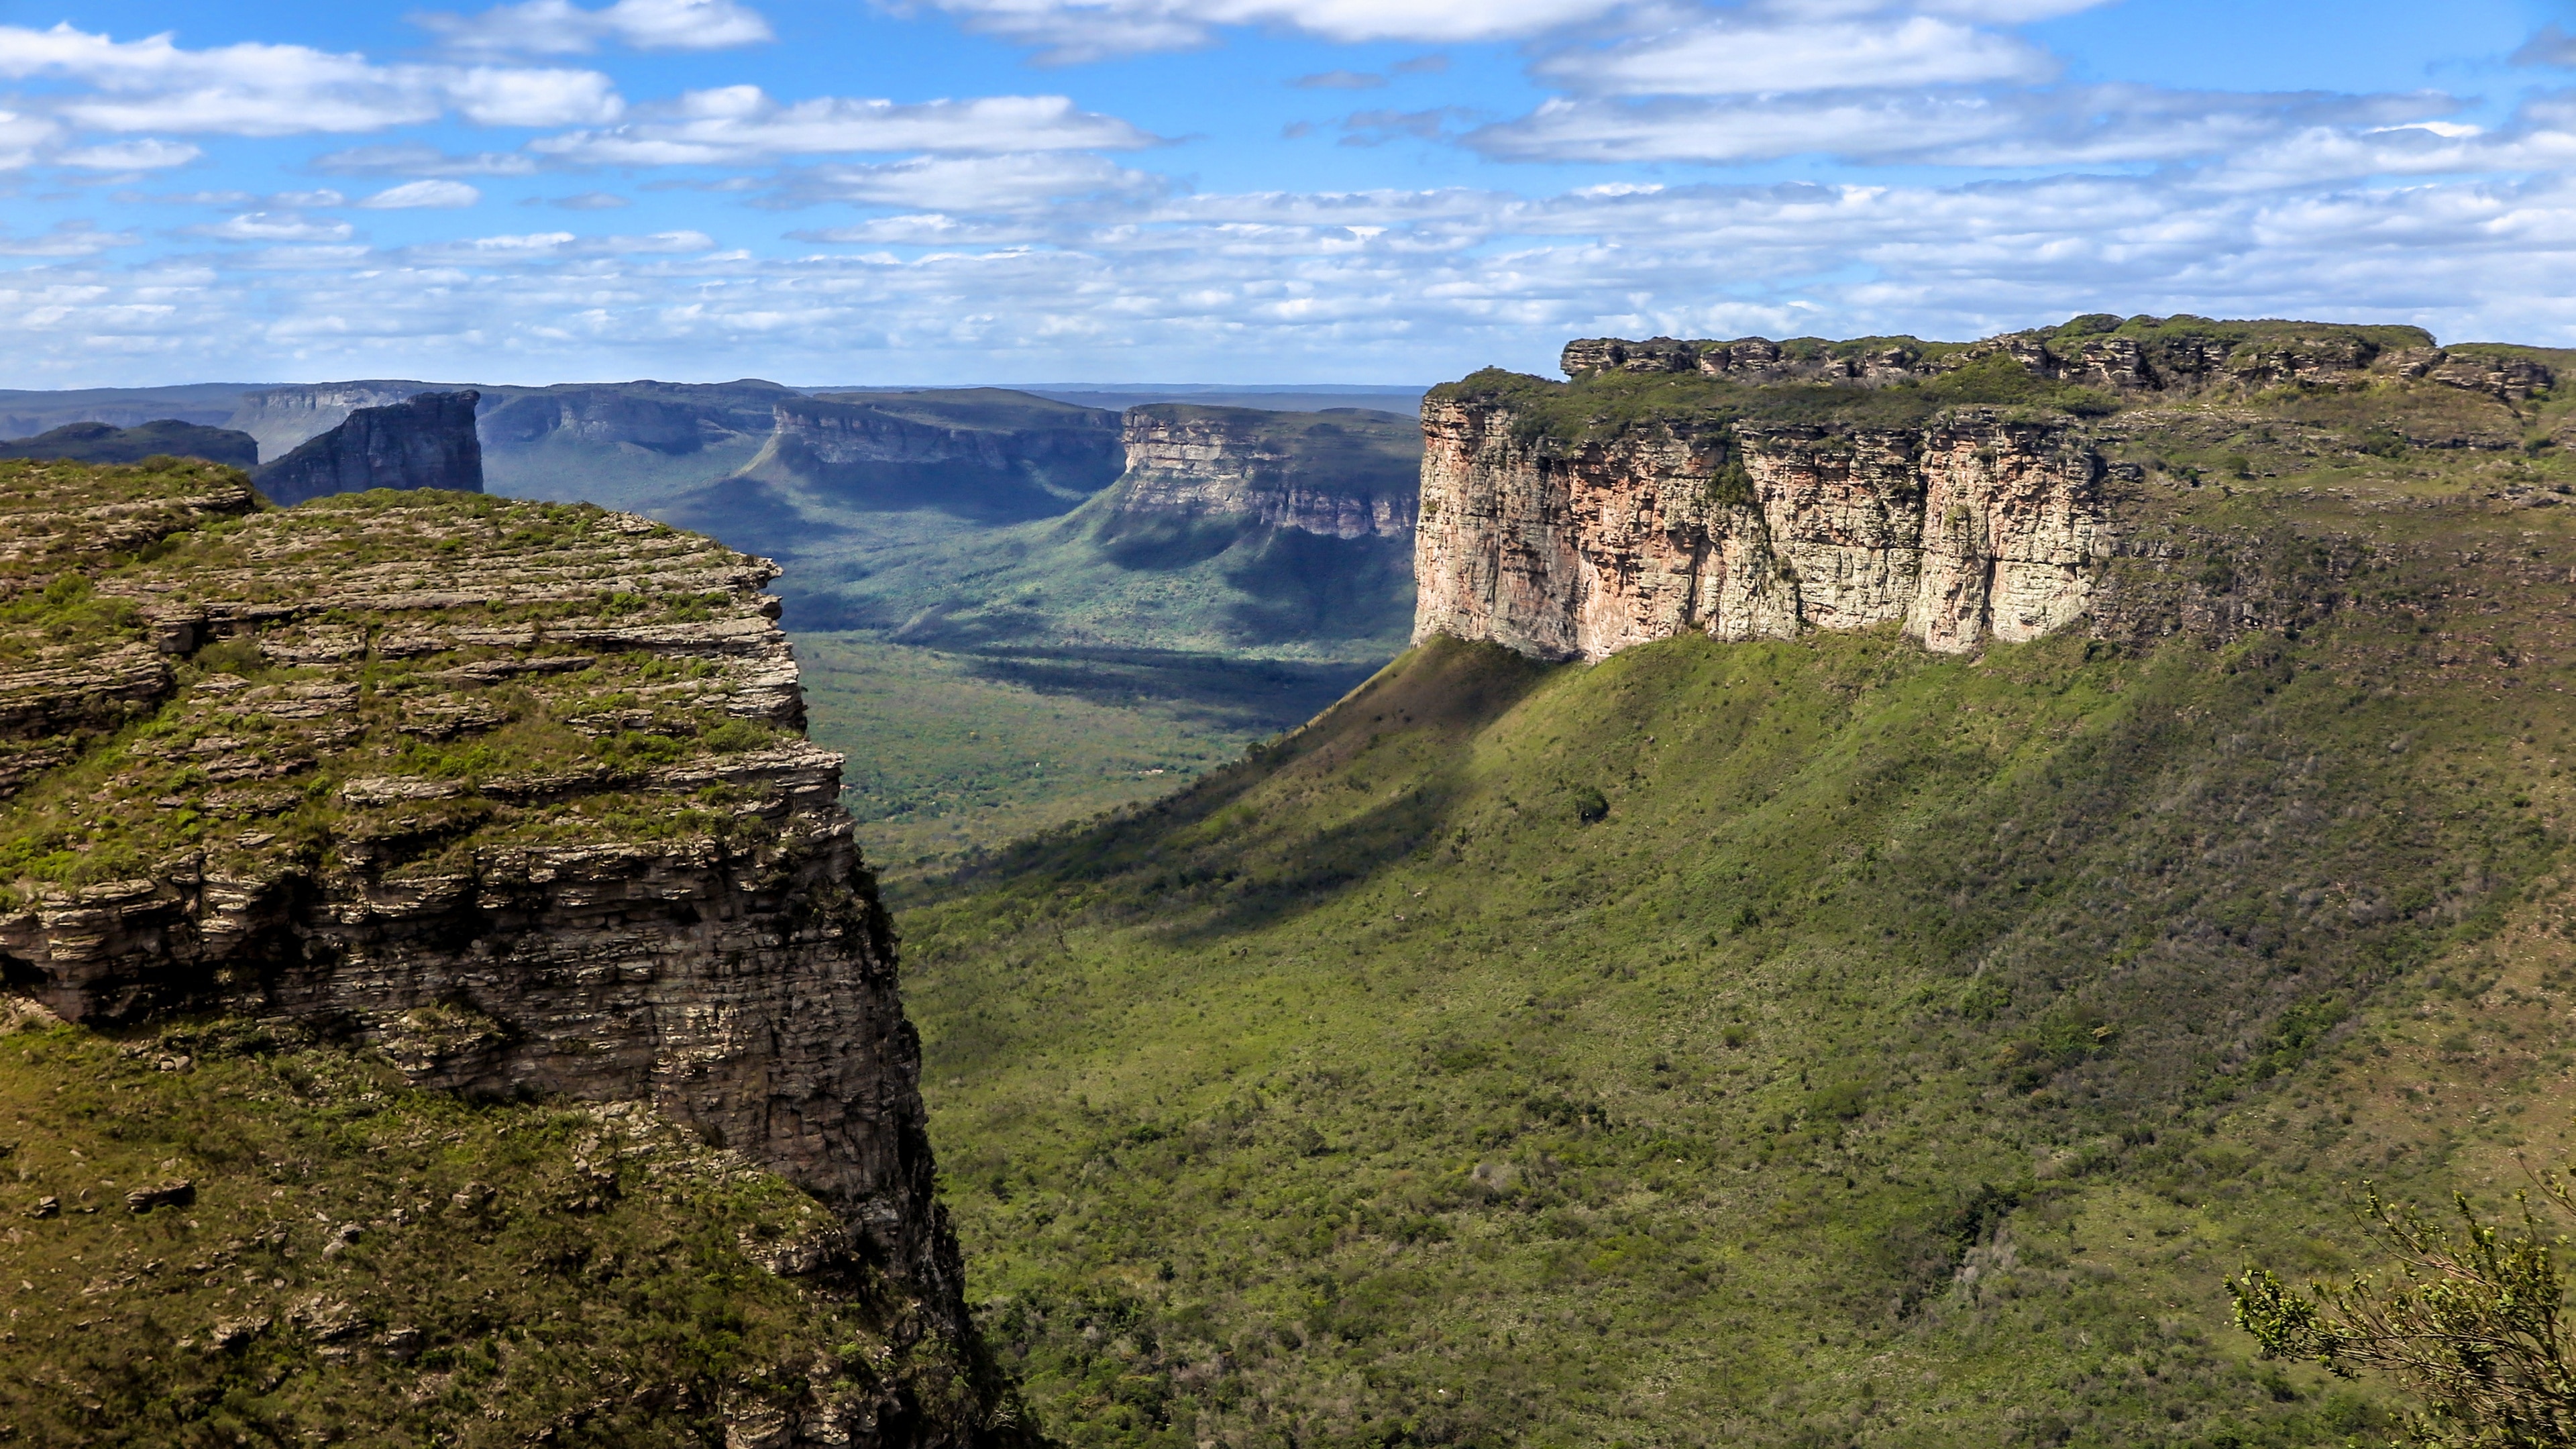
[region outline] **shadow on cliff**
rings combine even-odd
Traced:
[[[1264,644],[1313,639],[1364,639],[1405,633],[1415,610],[1411,536],[1344,539],[1292,529],[1271,528],[1242,548],[1226,568],[1226,581],[1246,597],[1230,605],[1226,620],[1232,632],[1246,643]]]

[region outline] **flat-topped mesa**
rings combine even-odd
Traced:
[[[0,566],[61,608],[69,646],[145,666],[114,735],[37,720],[18,733],[52,741],[54,765],[26,771],[0,822],[0,968],[7,988],[77,1022],[126,1023],[170,1012],[216,1010],[296,1020],[377,1045],[413,1082],[476,1094],[552,1093],[593,1100],[639,1099],[827,1199],[849,1224],[839,1261],[877,1264],[918,1304],[919,1333],[963,1343],[960,1264],[935,1202],[914,1035],[900,1008],[890,932],[838,798],[842,758],[805,741],[796,667],[764,587],[775,565],[628,514],[449,493],[362,493],[255,512],[237,473],[0,464]],[[144,553],[74,544],[70,531],[93,515],[163,539]]]
[[[480,393],[469,391],[416,394],[398,403],[356,409],[335,427],[255,472],[254,482],[274,503],[293,504],[332,494],[361,492],[377,488],[482,492],[483,478],[476,414]]]
[[[1570,378],[1609,373],[1693,373],[1751,383],[1804,382],[1882,386],[1935,377],[2002,356],[2034,377],[2119,391],[2192,392],[2284,386],[2349,387],[2381,375],[2419,378],[2516,401],[2554,385],[2550,367],[2513,349],[2473,345],[2444,349],[2419,328],[2264,321],[2234,322],[2186,316],[2121,318],[2101,314],[2077,318],[2057,328],[2008,333],[1966,344],[1887,336],[1836,342],[1816,338],[1707,340],[1591,338],[1566,343],[1559,365]]]
[[[1335,538],[1406,538],[1414,528],[1420,482],[1420,427],[1410,418],[1355,408],[1301,413],[1170,403],[1134,407],[1124,414],[1125,494],[1120,513],[1238,518]]]
[[[2292,469],[2333,454],[2363,465],[2393,447],[2520,449],[2533,418],[2523,403],[2549,384],[2566,355],[2495,346],[2439,348],[2414,328],[2099,316],[1968,345],[1875,337],[1849,342],[1588,339],[1566,347],[1567,384],[1488,369],[1425,397],[1415,633],[1493,640],[1538,657],[1599,659],[1628,646],[1691,631],[1735,640],[1887,625],[1939,652],[2031,639],[2072,627],[2126,642],[2182,631],[2218,636],[2317,617],[2370,546],[2352,538],[2284,545],[2281,531],[2208,506],[2255,476],[2248,449]]]
[[[364,380],[276,386],[243,393],[223,426],[250,434],[257,440],[261,461],[276,461],[307,441],[332,430],[358,409],[391,405],[421,393],[443,390],[437,384],[403,380]]]
[[[1799,425],[1746,426],[1695,436],[1672,430],[1640,430],[1557,457],[1522,435],[1510,407],[1436,394],[1425,406],[1422,517],[1416,552],[1416,641],[1441,633],[1499,642],[1538,657],[1599,659],[1632,645],[1691,631],[1735,640],[1891,623],[1934,650],[1967,650],[1990,638],[2021,641],[2058,629],[2083,614],[2112,542],[2101,460],[2063,429],[1969,411],[1929,427],[1835,431]]]

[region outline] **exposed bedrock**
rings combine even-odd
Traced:
[[[1666,429],[1634,430],[1606,443],[1566,449],[1517,432],[1510,408],[1434,397],[1425,407],[1416,640],[1441,632],[1496,641],[1541,657],[1598,659],[1631,645],[1694,629],[1731,640],[1901,622],[1906,634],[1939,651],[1970,650],[1986,639],[2033,639],[2081,616],[2112,552],[2102,462],[2064,427],[2005,421],[1996,411],[1968,409],[1926,428],[1837,431],[1792,426],[1740,427],[1694,439]]]
[[[1153,404],[1127,410],[1123,433],[1126,462],[1124,513],[1230,518],[1344,539],[1408,536],[1413,529],[1419,488],[1420,429],[1413,419],[1354,408],[1300,414],[1182,404]]]
[[[73,1021],[109,1025],[204,1009],[280,1018],[376,1045],[415,1082],[473,1094],[640,1100],[831,1201],[848,1229],[817,1263],[873,1263],[917,1302],[917,1332],[965,1341],[960,1260],[935,1201],[915,1036],[900,1007],[891,934],[838,799],[843,757],[806,742],[795,661],[765,589],[776,566],[637,517],[450,494],[371,494],[254,512],[236,474],[75,474],[56,467],[16,492],[0,555],[20,592],[74,572],[120,609],[94,611],[82,648],[118,667],[83,678],[42,656],[0,682],[0,733],[43,744],[4,810],[13,837],[62,841],[64,868],[10,884],[0,907],[0,971],[8,988]],[[166,541],[146,558],[79,542],[84,521]],[[110,736],[78,726],[140,711],[147,727]],[[84,863],[88,840],[119,852],[109,875]],[[236,521],[200,548],[188,535],[214,517]],[[81,782],[48,771],[78,755]]]
[[[335,429],[355,410],[390,405],[421,393],[439,390],[434,383],[392,380],[363,380],[270,387],[243,393],[223,426],[250,434],[257,441],[262,461],[276,461],[307,441]]]
[[[475,413],[481,394],[471,391],[416,394],[398,403],[357,409],[331,430],[307,441],[254,475],[255,484],[272,501],[288,505],[331,494],[360,492],[375,488],[483,491],[483,473]]]

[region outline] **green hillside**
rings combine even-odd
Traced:
[[[2367,542],[2367,562],[2318,590],[2307,624],[2214,647],[2183,637],[2136,654],[2070,637],[1943,658],[1882,632],[1727,646],[1690,636],[1567,667],[1443,641],[1406,655],[1315,725],[1151,808],[1023,846],[904,915],[910,1008],[926,1036],[925,1086],[982,1319],[1052,1431],[1074,1445],[2341,1444],[2385,1425],[2383,1391],[2250,1362],[2218,1282],[2248,1258],[2319,1272],[2360,1263],[2344,1194],[2364,1174],[2422,1200],[2462,1186],[2490,1205],[2513,1183],[2508,1149],[2564,1150],[2576,940],[2566,895],[2572,541],[2556,450],[2336,449],[2213,412],[2176,435],[2171,462],[2235,480],[2188,494],[2192,525],[2261,537],[2291,571],[2327,536]]]

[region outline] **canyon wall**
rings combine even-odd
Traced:
[[[483,474],[476,418],[478,392],[418,393],[398,403],[355,409],[333,429],[309,440],[254,474],[255,485],[275,503],[291,504],[330,494],[360,492],[375,488],[483,491]]]
[[[1538,657],[1600,659],[1624,647],[1694,629],[1728,640],[1900,622],[1908,635],[1939,651],[2037,637],[2080,617],[2110,554],[2112,531],[2100,459],[2062,427],[2016,422],[1973,409],[1929,427],[1840,431],[1780,425],[1701,432],[1644,428],[1603,443],[1562,449],[1516,431],[1514,410],[1498,403],[1435,397],[1425,408],[1415,639],[1441,633],[1497,641]]]
[[[238,474],[191,464],[157,472],[20,464],[0,485],[0,590],[20,600],[111,599],[118,607],[69,614],[56,644],[0,650],[0,756],[20,762],[0,828],[35,864],[0,891],[0,973],[8,990],[75,1022],[114,1024],[207,1009],[288,1021],[375,1046],[413,1082],[473,1095],[638,1100],[820,1195],[846,1224],[838,1238],[797,1250],[808,1271],[881,1272],[898,1288],[907,1333],[965,1351],[960,1261],[934,1198],[915,1035],[902,1014],[889,926],[838,799],[842,757],[806,742],[797,668],[764,588],[776,566],[629,514],[452,494],[367,494],[260,511]],[[965,1425],[922,1420],[902,1443],[963,1443]],[[115,543],[159,538],[147,561]]]
[[[251,435],[258,441],[261,461],[278,460],[305,442],[337,428],[355,410],[390,405],[420,393],[437,390],[437,384],[409,381],[365,380],[262,388],[243,393],[222,425]]]
[[[1420,480],[1421,428],[1413,419],[1353,408],[1302,414],[1182,404],[1152,404],[1129,409],[1124,416],[1125,488],[1121,512],[1239,519],[1336,538],[1403,538],[1413,531]]]

